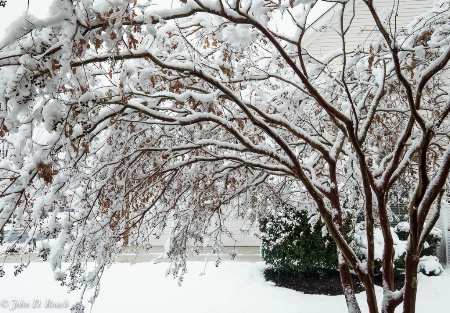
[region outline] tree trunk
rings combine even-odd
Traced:
[[[349,313],[360,313],[361,311],[358,304],[353,287],[350,269],[346,261],[344,261],[344,258],[340,252],[338,252],[339,266],[340,276],[343,290]]]
[[[370,313],[378,313],[378,307],[376,298],[375,289],[373,278],[368,275],[366,275],[366,277],[364,281],[363,282],[365,290],[367,301],[368,308]]]
[[[403,313],[415,313],[416,301],[417,289],[418,285],[417,274],[417,269],[419,261],[419,256],[410,251],[408,251],[406,259],[405,283],[404,290],[404,296]]]

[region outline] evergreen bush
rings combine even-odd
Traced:
[[[440,229],[434,228],[433,229],[430,234],[427,238],[421,253],[420,257],[427,256],[435,256],[437,252],[437,248],[442,238],[442,233]]]
[[[337,248],[332,238],[328,233],[324,224],[317,216],[310,217],[306,212],[288,208],[283,211],[260,220],[260,229],[262,242],[261,251],[263,259],[274,269],[285,272],[289,272],[302,275],[325,275],[327,271],[336,269],[338,264],[337,257]],[[394,229],[394,248],[397,252],[394,261],[394,270],[396,275],[404,272],[405,267],[406,243],[409,233],[409,226],[408,222],[401,222]],[[442,236],[439,229],[434,228],[430,234],[421,253],[421,257],[428,256],[435,256],[437,248]],[[383,245],[384,241],[380,228],[375,228],[375,256],[374,265],[376,273],[381,273]],[[354,233],[354,242],[358,256],[362,260],[366,260],[367,242],[365,235],[365,230],[357,227]],[[348,234],[350,229],[350,217],[345,224],[345,233]],[[441,272],[437,271],[423,270],[420,266],[421,271],[429,275]],[[318,218],[314,224],[314,218]]]
[[[432,256],[436,255],[438,246],[442,238],[442,234],[441,230],[437,228],[433,228],[427,239],[421,252],[420,256]],[[409,232],[409,222],[401,222],[395,226],[394,231],[396,233],[400,240],[404,241],[408,240]]]
[[[442,231],[437,228],[433,228],[426,240],[423,248],[420,254],[420,260],[418,268],[418,271],[428,276],[437,276],[442,274],[443,270],[442,266],[439,262],[438,258],[436,256],[437,252],[437,248],[442,238]]]
[[[399,222],[394,228],[394,232],[396,233],[400,240],[405,241],[408,239],[410,227],[408,222]]]
[[[394,271],[395,275],[403,273],[406,265],[406,254],[407,242],[409,234],[409,222],[401,222],[392,229],[393,231],[394,249],[396,252],[394,262]],[[433,228],[425,243],[420,255],[421,257],[432,256],[430,259],[435,260],[436,251],[442,237],[440,229]],[[384,246],[384,241],[380,227],[374,229],[375,245],[375,253],[374,266],[376,274],[381,274],[382,258]],[[355,243],[357,247],[356,251],[358,256],[363,262],[367,257],[367,242],[364,228],[358,227],[355,233]],[[435,275],[435,273],[441,274],[438,267],[436,271],[430,270],[432,262],[428,261],[427,266],[419,266],[419,270],[427,275]]]
[[[306,212],[289,209],[284,212],[277,215],[260,220],[260,229],[262,237],[261,253],[266,263],[276,270],[293,272],[299,274],[315,274],[324,275],[327,271],[336,269],[338,264],[337,257],[337,248],[332,238],[328,233],[323,222],[319,218],[315,223],[311,223],[311,219]]]

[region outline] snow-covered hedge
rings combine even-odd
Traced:
[[[332,238],[327,232],[324,223],[316,216],[308,216],[307,212],[291,210],[286,211],[277,213],[277,215],[266,218],[260,221],[260,227],[262,242],[261,249],[262,255],[267,264],[278,270],[295,272],[301,274],[323,274],[328,270],[337,268],[337,248]]]
[[[442,239],[442,232],[441,230],[437,228],[433,228],[424,245],[424,247],[422,251],[421,256],[432,256],[436,255],[437,248]]]
[[[421,272],[426,275],[431,276],[437,276],[443,273],[443,268],[438,259],[436,256],[422,256],[419,262],[419,266],[418,271]]]
[[[438,275],[442,272],[441,267],[436,256],[437,247],[442,238],[442,234],[441,230],[437,228],[433,228],[424,245],[424,247],[421,252],[421,259],[418,270],[427,275]],[[395,254],[394,259],[395,273],[401,273],[404,271],[408,236],[409,236],[409,222],[401,222],[391,229],[393,237]],[[354,237],[357,248],[356,251],[361,260],[365,260],[367,257],[367,240],[365,230],[363,224],[359,224],[355,231]],[[381,272],[382,260],[384,241],[381,229],[376,227],[374,231],[375,253],[375,259],[374,264],[376,272]]]
[[[409,235],[410,227],[409,223],[404,221],[405,222],[400,222],[394,227],[394,231],[397,235],[400,240],[407,240],[407,239]]]
[[[328,270],[337,268],[336,244],[327,232],[323,222],[315,216],[311,217],[305,212],[300,212],[293,210],[287,210],[283,212],[278,212],[277,215],[271,216],[260,221],[260,227],[262,242],[261,249],[262,255],[267,264],[278,270],[295,272],[300,274],[315,273],[324,273]],[[421,259],[418,270],[427,275],[439,275],[442,271],[442,267],[435,256],[437,247],[442,237],[440,229],[434,228],[428,238],[421,253]],[[391,229],[393,237],[395,254],[394,265],[396,274],[402,273],[405,268],[405,260],[407,245],[407,240],[409,232],[409,226],[408,222],[403,222]],[[352,234],[358,257],[363,261],[367,258],[367,239],[363,223],[359,223]],[[381,228],[374,228],[375,248],[375,270],[377,274],[381,272],[384,241]],[[350,226],[346,225],[346,234],[350,233]]]
[[[403,272],[405,264],[405,259],[407,244],[407,242],[399,239],[399,237],[393,229],[391,229],[393,237],[395,254],[394,257],[394,268],[395,272],[399,273]],[[354,235],[354,237],[356,248],[356,252],[359,258],[363,261],[367,259],[367,251],[368,244],[366,235],[366,231],[362,223],[357,225]],[[380,228],[374,228],[374,241],[375,247],[374,252],[374,265],[376,274],[381,272],[383,252],[384,248],[384,240],[382,232]]]

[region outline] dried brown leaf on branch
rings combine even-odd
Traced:
[[[45,183],[50,184],[53,182],[53,177],[59,173],[59,171],[57,170],[53,170],[51,164],[46,164],[42,162],[40,162],[36,164],[36,167],[38,171],[38,177],[44,180]]]

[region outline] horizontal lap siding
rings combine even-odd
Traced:
[[[339,19],[339,11],[336,6],[333,10],[327,13],[322,20],[327,19],[330,21],[327,26],[330,26],[327,30],[319,32],[315,28],[321,23],[316,23],[307,32],[303,47],[307,49],[309,53],[316,57],[322,56],[342,46],[341,38],[336,33],[334,29],[338,25]],[[368,46],[371,40],[376,39],[373,34],[374,24],[373,19],[364,3],[360,0],[356,0],[355,10],[356,14],[351,27],[346,37],[347,50],[351,50],[361,45]],[[424,12],[432,6],[433,1],[425,0],[400,0],[400,4],[399,15],[397,19],[398,26],[404,27],[412,21],[414,17]],[[260,240],[250,235],[258,229],[252,228],[247,234],[243,234],[240,230],[243,221],[229,220],[227,223],[227,227],[233,235],[234,239],[237,240],[236,246],[260,246]],[[390,0],[375,0],[376,8],[378,12],[391,8],[396,1]],[[168,237],[168,232],[159,239],[153,239],[152,244],[156,246],[160,246],[164,245]],[[232,239],[224,237],[222,242],[226,245],[233,246],[235,243]],[[347,5],[346,20],[347,25],[351,14],[352,4]]]
[[[225,223],[226,228],[229,230],[233,237],[233,240],[224,234],[222,238],[222,243],[226,246],[260,246],[261,240],[256,237],[252,234],[258,231],[256,227],[252,227],[247,223],[245,223],[241,220],[232,219],[228,219]],[[170,231],[170,226],[158,239],[154,236],[151,236],[150,243],[154,246],[164,246],[167,241],[169,237]]]
[[[320,21],[320,19],[309,28],[306,34],[306,39],[303,46],[313,57],[320,57],[334,50],[342,47],[342,40],[335,30],[339,25],[340,5],[335,5]],[[345,37],[346,46],[346,50],[349,51],[361,46],[368,47],[370,43],[378,38],[379,33],[375,31],[375,23],[371,14],[367,7],[362,0],[356,0],[355,9],[355,15],[350,28]],[[400,29],[407,26],[414,18],[432,7],[433,1],[426,0],[422,1],[416,0],[400,0],[398,15],[396,18],[396,22]],[[397,2],[392,0],[375,1],[375,7],[380,16],[384,10],[392,9],[393,4]],[[346,6],[345,22],[343,26],[346,26],[351,18],[353,5],[351,3]],[[392,19],[390,24],[394,25],[394,19]]]
[[[332,51],[342,48],[342,40],[335,30],[339,25],[339,19],[340,11],[337,5],[308,29],[302,46],[314,57],[319,58]],[[371,42],[376,41],[380,34],[375,28],[375,23],[371,14],[367,7],[362,0],[356,0],[355,11],[355,16],[345,38],[347,52],[359,47],[368,48]],[[396,18],[391,18],[391,25],[397,24],[399,29],[404,29],[419,15],[432,8],[434,1],[426,0],[399,0],[399,7]],[[436,226],[443,231],[443,239],[439,247],[438,254],[441,262],[450,262],[450,205],[445,203],[439,220]],[[374,0],[376,10],[381,17],[383,10],[392,9],[397,0]],[[347,8],[344,26],[347,25],[352,12],[350,3]],[[340,64],[337,61],[332,64]]]
[[[436,224],[436,227],[442,230],[442,239],[438,247],[437,252],[437,257],[439,258],[440,262],[445,264],[450,263],[450,206],[447,202],[443,202],[441,209],[441,214],[440,218]]]

